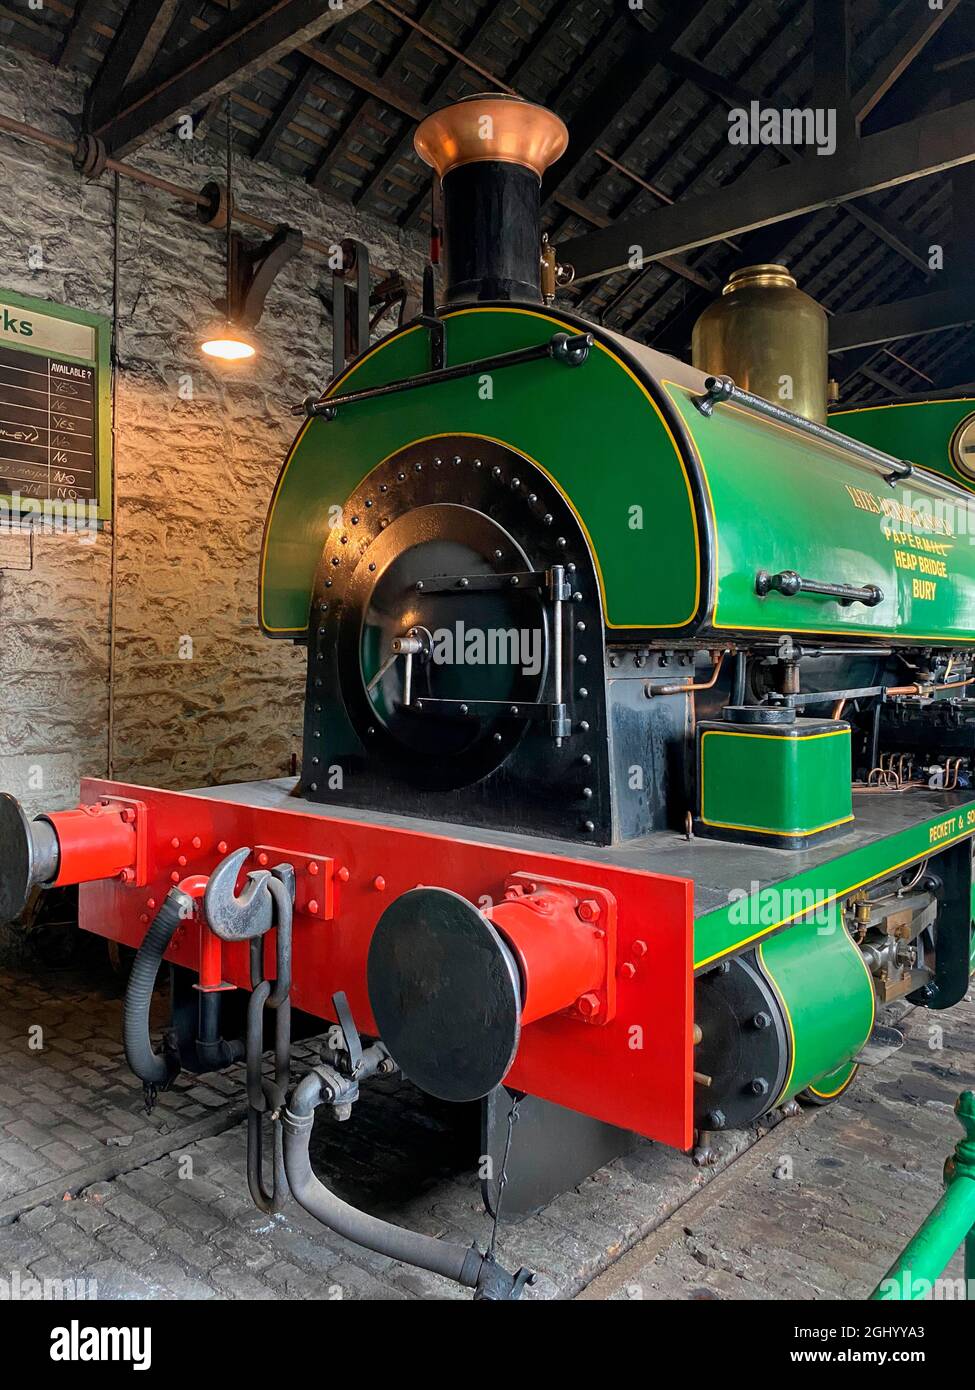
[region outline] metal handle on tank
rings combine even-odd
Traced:
[[[845,435],[838,431],[796,414],[761,397],[740,389],[729,376],[708,376],[705,382],[705,393],[694,397],[694,402],[701,414],[710,417],[716,404],[725,403],[734,404],[781,424],[787,425],[815,438],[825,444],[840,448],[881,469],[888,484],[892,486],[896,480],[910,477],[914,470],[914,465]]]
[[[804,593],[832,598],[845,605],[859,602],[871,608],[884,600],[883,590],[875,584],[857,585],[805,579],[792,569],[773,574],[761,569],[756,575],[755,592],[763,597],[774,590],[789,598]]]

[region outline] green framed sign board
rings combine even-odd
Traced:
[[[111,377],[111,320],[107,317],[0,289],[0,505],[13,515],[65,517],[83,511],[87,519],[108,520],[111,514],[112,460]]]

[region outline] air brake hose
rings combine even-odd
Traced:
[[[483,1256],[475,1249],[407,1230],[360,1211],[344,1201],[322,1184],[312,1171],[309,1154],[309,1145],[315,1110],[319,1104],[341,1094],[347,1080],[324,1065],[305,1076],[294,1090],[285,1113],[284,1134],[285,1167],[291,1193],[302,1207],[329,1229],[362,1246],[400,1261],[429,1270],[470,1287],[476,1285]]]
[[[314,1175],[310,1162],[309,1145],[316,1107],[323,1102],[340,1106],[355,1095],[355,1084],[325,1064],[306,1075],[294,1089],[283,1118],[284,1164],[291,1193],[300,1206],[327,1228],[364,1247],[396,1260],[427,1270],[477,1290],[475,1297],[497,1301],[518,1298],[524,1285],[535,1278],[529,1270],[521,1270],[513,1276],[496,1264],[491,1255],[482,1255],[475,1245],[468,1247],[412,1231],[364,1213],[339,1198]]]
[[[163,956],[181,922],[192,917],[195,909],[194,899],[177,887],[173,887],[149,927],[133,962],[125,994],[123,1013],[123,1041],[126,1060],[131,1070],[148,1087],[163,1088],[171,1082],[180,1068],[174,1059],[153,1050],[149,1030],[149,1018],[152,996]]]

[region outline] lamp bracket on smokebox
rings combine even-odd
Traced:
[[[332,273],[332,298],[322,300],[333,320],[333,378],[342,372],[348,364],[368,348],[371,335],[379,321],[392,309],[398,307],[397,326],[401,328],[415,319],[420,309],[420,291],[398,270],[392,271],[374,286],[370,284],[369,248],[355,239],[345,237],[340,244],[342,262]]]
[[[333,270],[332,280],[333,354],[333,374],[337,375],[343,371],[346,365],[368,347],[370,326],[370,277],[368,249],[361,241],[346,237],[340,244],[342,264]]]

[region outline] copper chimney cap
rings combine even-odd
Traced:
[[[518,164],[532,170],[540,180],[548,167],[564,153],[568,143],[568,131],[563,121],[551,111],[517,97],[488,93],[469,96],[426,117],[419,125],[414,136],[415,149],[421,158],[435,170],[440,179],[462,165],[480,161],[494,161]]]

